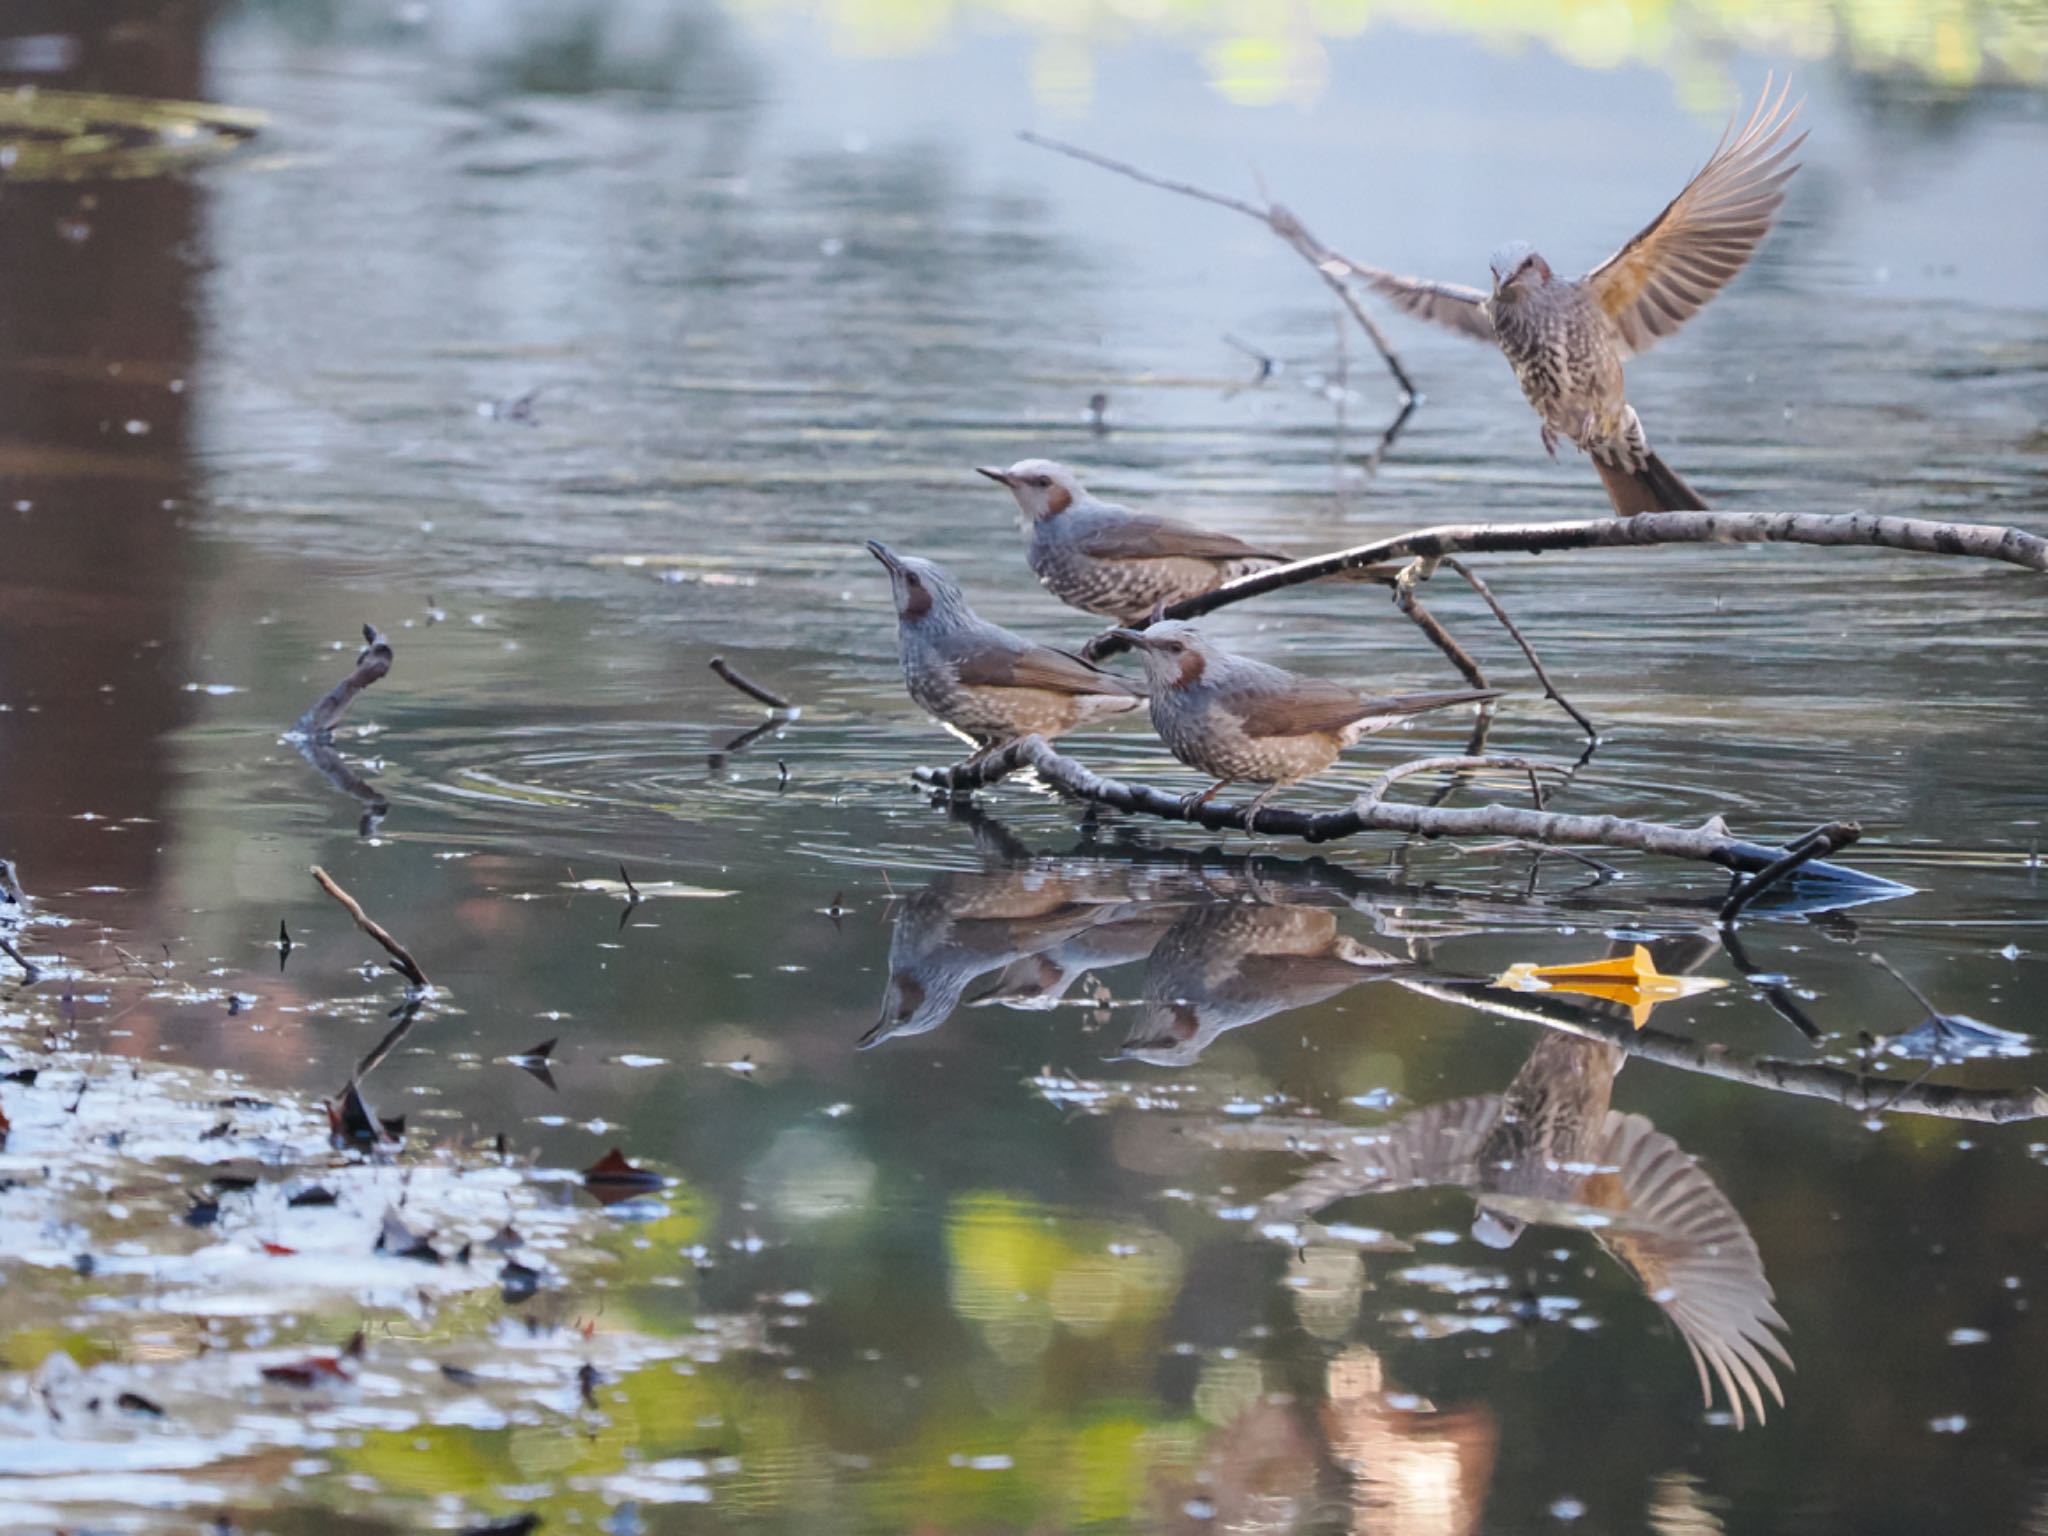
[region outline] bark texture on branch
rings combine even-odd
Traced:
[[[1192,619],[1249,598],[1322,579],[1344,570],[1401,559],[1434,559],[1459,554],[1511,552],[1540,553],[1571,550],[1675,544],[1784,542],[1830,547],[1870,547],[2000,561],[2038,572],[2048,572],[2048,539],[2013,527],[1861,514],[1713,511],[1646,513],[1631,517],[1528,524],[1452,524],[1440,525],[1262,570],[1166,608],[1167,619]],[[1099,655],[1114,654],[1126,645],[1104,634],[1091,644]]]
[[[1765,871],[1784,857],[1787,850],[1731,837],[1717,818],[1699,827],[1684,827],[1604,815],[1575,815],[1497,805],[1452,808],[1372,799],[1370,790],[1343,811],[1310,813],[1268,806],[1259,812],[1260,833],[1290,835],[1316,844],[1376,830],[1426,837],[1505,837],[1545,845],[1595,845],[1708,863],[1749,875]],[[1211,830],[1246,830],[1245,806],[1213,801],[1191,809],[1184,798],[1153,787],[1106,777],[1055,751],[1042,737],[1031,736],[949,769],[914,769],[914,779],[931,788],[959,792],[990,784],[1027,767],[1062,792],[1119,810],[1196,824]],[[1815,859],[1801,867],[1801,878],[1828,880],[1875,894],[1908,888],[1853,869]],[[1443,760],[1447,766],[1527,768],[1525,759],[1499,763],[1476,758]],[[1854,823],[1836,825],[1845,836],[1837,848],[1855,839]],[[1567,764],[1541,764],[1558,772],[1569,772]]]

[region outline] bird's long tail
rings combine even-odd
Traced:
[[[1364,701],[1360,716],[1354,724],[1357,736],[1383,729],[1408,717],[1429,711],[1466,704],[1489,702],[1503,696],[1499,689],[1470,689],[1372,698]]]
[[[1684,479],[1654,452],[1648,452],[1642,469],[1633,471],[1621,465],[1611,464],[1595,454],[1594,463],[1618,515],[1631,516],[1644,512],[1692,510],[1709,510],[1707,503]]]

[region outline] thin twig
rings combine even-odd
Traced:
[[[719,656],[714,656],[709,663],[710,669],[731,686],[761,703],[778,711],[793,712],[795,708],[787,699],[745,677]]]
[[[1828,824],[1804,835],[1789,846],[1783,855],[1734,890],[1719,911],[1718,920],[1723,927],[1734,927],[1742,912],[1752,901],[1788,878],[1806,863],[1831,854],[1857,841],[1861,835],[1861,827],[1852,821]]]
[[[1451,662],[1473,688],[1484,689],[1490,686],[1481,667],[1415,595],[1412,584],[1396,581],[1394,587],[1396,605]]]
[[[1917,986],[1880,954],[1872,953],[1869,957],[1873,963],[1888,974],[1904,988],[1930,1017],[1940,1019],[1944,1015]]]
[[[1288,209],[1270,202],[1264,207],[1182,182],[1156,176],[1129,164],[1077,146],[1025,131],[1018,135],[1024,142],[1073,158],[1153,187],[1225,208],[1264,224],[1314,267],[1320,279],[1334,292],[1372,342],[1407,401],[1417,400],[1421,397],[1394,350],[1346,280],[1350,264],[1314,238]]]
[[[1590,719],[1559,691],[1533,647],[1507,613],[1486,582],[1462,562],[1452,556],[1441,561],[1467,582],[1486,604],[1522,652],[1548,698],[1559,705],[1583,730],[1591,743],[1598,744],[1600,736]]]
[[[358,902],[334,881],[323,868],[316,866],[311,869],[312,876],[326,893],[344,907],[361,930],[386,950],[391,957],[394,967],[416,987],[426,989],[431,985],[426,976],[410,953],[384,929],[368,916]]]
[[[9,957],[23,970],[27,979],[32,982],[40,975],[38,969],[26,959],[17,947],[4,936],[0,936],[0,952],[4,952]]]
[[[294,727],[295,733],[303,738],[318,738],[329,732],[358,695],[387,674],[394,660],[393,648],[388,640],[371,625],[365,624],[362,631],[366,644],[350,674],[307,710]]]
[[[1563,774],[1569,771],[1566,766],[1513,756],[1496,755],[1479,757],[1454,755],[1440,755],[1408,760],[1382,773],[1372,781],[1354,802],[1354,809],[1365,812],[1380,804],[1393,784],[1404,778],[1427,772],[1456,772],[1469,774],[1484,769],[1506,770],[1527,773],[1533,789],[1539,770]],[[1537,796],[1537,809],[1542,809],[1540,791]]]

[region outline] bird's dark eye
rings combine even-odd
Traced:
[[[1052,483],[1051,477],[1047,475],[1039,475],[1032,477],[1031,483],[1035,486],[1042,488],[1049,488]]]
[[[906,574],[906,580],[908,585],[913,588],[920,588],[922,584],[918,576],[914,574]]]

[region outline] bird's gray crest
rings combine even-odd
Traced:
[[[1500,286],[1509,281],[1524,262],[1537,253],[1529,242],[1521,240],[1512,240],[1499,247],[1490,258],[1490,266],[1495,286]]]

